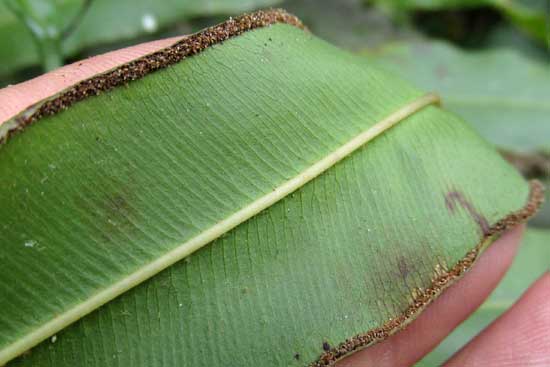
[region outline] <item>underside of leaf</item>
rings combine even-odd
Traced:
[[[14,118],[0,125],[0,144],[12,134],[23,129],[28,125],[42,117],[53,115],[69,107],[76,102],[88,97],[96,95],[127,83],[133,80],[139,79],[150,73],[176,63],[190,56],[196,55],[208,47],[222,42],[250,30],[267,26],[277,23],[285,23],[300,28],[304,28],[302,23],[295,17],[283,11],[276,10],[244,15],[198,33],[185,37],[170,47],[158,51],[118,67],[113,70],[85,80],[52,97],[51,99],[39,102]]]
[[[430,286],[425,289],[418,288],[413,290],[412,295],[413,301],[405,311],[399,315],[390,319],[380,327],[368,331],[350,338],[336,347],[322,354],[316,362],[312,363],[311,367],[329,366],[341,359],[366,347],[385,340],[390,336],[401,330],[417,317],[420,312],[441,294],[441,292],[461,278],[474,264],[483,249],[493,240],[505,231],[531,218],[537,211],[544,200],[544,189],[540,182],[533,180],[531,184],[530,196],[525,206],[520,210],[508,215],[487,229],[481,242],[448,270],[437,264],[434,269],[434,274]],[[485,231],[484,224],[479,225]]]
[[[6,189],[0,192],[3,252],[0,309],[0,364],[7,361],[65,327],[53,346],[46,341],[12,364],[16,365],[128,365],[139,366],[186,365],[293,366],[326,365],[358,349],[381,341],[407,324],[433,299],[473,264],[480,250],[505,229],[528,218],[540,204],[542,188],[536,182],[530,187],[494,150],[454,116],[433,105],[438,100],[385,73],[366,66],[362,59],[334,48],[304,31],[299,20],[279,10],[245,15],[187,37],[172,46],[82,82],[30,108],[0,126],[0,176]]]

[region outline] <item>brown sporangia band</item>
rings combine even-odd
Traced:
[[[480,242],[450,269],[445,269],[441,266],[436,266],[430,286],[425,289],[415,289],[412,293],[413,300],[403,313],[396,317],[390,319],[380,327],[372,329],[365,333],[357,335],[345,341],[336,347],[322,353],[318,360],[310,364],[309,367],[319,367],[332,366],[339,360],[359,350],[385,340],[390,336],[401,330],[414,320],[423,309],[442,293],[441,292],[463,276],[473,265],[488,240],[521,223],[533,216],[544,201],[544,186],[538,181],[533,179],[530,183],[530,194],[526,205],[521,209],[506,216],[492,225],[484,235]]]
[[[127,84],[157,70],[167,67],[199,53],[212,46],[251,30],[268,26],[278,23],[283,23],[306,29],[300,20],[282,9],[274,9],[245,14],[186,37],[168,47],[144,56],[106,72],[82,81],[72,86],[53,97],[39,102],[27,108],[12,119],[15,123],[11,124],[4,136],[0,136],[0,144],[4,143],[10,136],[43,117],[50,116],[62,111],[79,101],[91,96],[95,96],[119,86]],[[511,213],[484,231],[483,240],[449,270],[437,265],[429,288],[412,290],[412,302],[402,314],[389,320],[381,326],[348,339],[333,349],[325,342],[323,346],[324,351],[316,362],[311,363],[309,367],[331,366],[339,360],[359,350],[382,341],[404,328],[429,304],[445,289],[459,279],[473,265],[487,240],[528,219],[537,211],[544,199],[544,190],[541,183],[535,180],[530,183],[531,188],[529,200],[522,210]],[[299,353],[294,357],[299,360]]]
[[[15,123],[10,125],[4,136],[0,136],[0,144],[4,143],[10,136],[43,117],[53,115],[90,96],[94,96],[143,77],[150,73],[177,63],[186,58],[197,54],[212,46],[251,30],[266,27],[278,23],[283,23],[306,29],[298,18],[281,9],[272,9],[242,15],[228,20],[218,25],[206,29],[194,34],[187,36],[170,46],[117,67],[105,73],[99,74],[76,84],[63,91],[51,99],[41,101],[14,117]]]

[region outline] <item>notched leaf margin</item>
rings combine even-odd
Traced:
[[[392,335],[402,330],[415,319],[433,301],[447,288],[460,279],[474,264],[485,247],[505,231],[531,218],[538,210],[544,201],[544,185],[537,180],[531,180],[529,197],[524,207],[517,211],[511,213],[495,223],[484,234],[480,242],[450,269],[446,269],[440,265],[435,265],[434,275],[429,286],[424,289],[414,289],[411,295],[412,301],[406,309],[398,316],[390,319],[381,326],[347,339],[339,345],[321,354],[317,360],[309,365],[309,367],[321,367],[332,366],[338,361],[360,350],[386,340]]]

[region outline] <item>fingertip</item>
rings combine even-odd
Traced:
[[[461,366],[476,366],[481,365],[489,367],[494,366],[550,366],[550,272],[547,271],[532,285],[512,307],[491,324],[447,362],[446,367]]]
[[[446,290],[443,294],[424,310],[422,314],[405,329],[385,341],[356,353],[338,364],[339,367],[352,367],[372,365],[381,367],[386,366],[406,366],[414,364],[432,349],[448,334],[480,306],[503,277],[513,261],[514,256],[517,252],[524,229],[524,225],[520,225],[505,233],[482,253],[474,266],[463,278]]]
[[[120,65],[131,61],[169,46],[182,37],[173,37],[140,44],[109,52],[72,63],[27,81],[0,89],[0,124],[7,120],[31,105],[51,96],[72,85],[89,78],[97,74],[103,73]]]

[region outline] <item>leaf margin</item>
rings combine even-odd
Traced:
[[[461,279],[472,267],[477,261],[482,252],[506,231],[526,221],[534,216],[544,201],[544,186],[539,180],[532,180],[528,183],[530,187],[529,196],[524,207],[508,215],[491,225],[478,244],[448,270],[440,265],[434,266],[434,275],[431,281],[431,285],[425,289],[414,289],[411,295],[412,301],[406,309],[399,315],[386,321],[382,326],[369,330],[364,333],[350,337],[339,345],[325,352],[314,362],[307,367],[323,367],[332,366],[338,361],[363,349],[383,341],[405,328],[421,314],[423,310],[431,304],[446,289]]]
[[[495,237],[508,228],[529,218],[537,209],[541,202],[542,187],[536,182],[532,182],[530,198],[524,208],[507,216],[495,224],[481,242],[447,273],[444,269],[434,281],[434,291],[427,288],[425,293],[419,293],[413,297],[415,306],[420,302],[420,306],[414,308],[414,312],[409,315],[405,310],[406,320],[398,322],[399,318],[392,319],[381,327],[371,330],[364,334],[370,341],[362,344],[338,358],[342,358],[362,348],[383,340],[404,327],[413,319],[447,287],[460,278],[474,263],[478,255]],[[194,50],[188,55],[184,55],[178,61],[169,60],[150,69],[140,71],[140,61],[149,62],[152,54],[156,58],[162,51],[170,49],[192,37],[187,37],[170,47],[120,66],[106,73],[99,74],[98,78],[105,78],[111,75],[115,75],[126,67],[144,74],[125,74],[122,79],[116,79],[116,83],[106,85],[104,89],[97,89],[94,77],[85,80],[65,90],[54,98],[50,98],[29,107],[15,117],[0,125],[0,145],[7,140],[9,136],[42,118],[60,112],[75,103],[89,96],[93,96],[142,77],[154,71],[180,61],[186,57],[201,52],[205,48],[216,43],[207,42],[205,47]],[[412,114],[426,106],[439,103],[439,97],[431,93],[406,105],[361,134],[363,137],[353,150],[348,149],[345,155],[335,154],[337,159],[318,174],[329,168],[361,146]],[[259,19],[252,19],[252,23],[246,23],[244,30],[217,41],[221,42],[226,39],[240,34],[245,31],[271,25],[275,23],[286,23],[300,28],[304,28],[300,21],[296,18],[281,10],[273,10],[265,12],[259,12],[230,20],[222,25],[230,25],[241,17],[245,22],[258,15]],[[189,254],[183,251],[178,258],[173,256],[172,251],[165,256],[172,257],[173,261],[164,268],[159,268],[156,272],[132,285],[126,282],[131,276],[122,281],[124,289],[119,293],[106,300],[105,303],[127,290],[186,256]],[[35,344],[48,337],[69,324],[100,306],[96,307],[84,313],[75,312],[78,318],[66,321],[65,325],[54,331],[50,330],[46,336],[39,340]],[[311,176],[308,181],[304,181],[292,191],[282,194],[281,198],[300,187],[317,176]],[[84,88],[93,87],[85,93],[78,95],[78,86]],[[206,240],[200,247],[189,249],[190,253],[207,244],[217,237]],[[194,35],[205,35],[209,31],[216,30],[216,26]],[[444,277],[449,277],[442,287],[435,288]],[[242,223],[263,209],[259,210],[235,225]],[[33,346],[27,346],[18,351],[20,353]],[[3,362],[3,351],[0,351],[0,363]],[[336,360],[332,357],[328,363],[332,364]],[[273,203],[267,202],[266,207]],[[220,235],[232,228],[223,231]]]

